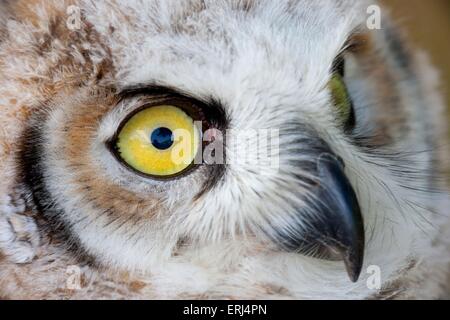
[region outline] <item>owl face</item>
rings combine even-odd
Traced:
[[[370,295],[363,281],[353,284],[359,277],[369,265],[381,266],[386,281],[420,255],[420,230],[428,228],[421,219],[429,213],[421,204],[429,184],[426,174],[432,156],[402,153],[427,144],[424,121],[416,123],[414,131],[410,123],[424,116],[407,106],[422,99],[407,84],[415,82],[410,60],[394,29],[387,22],[383,30],[367,30],[366,1],[156,1],[76,2],[82,13],[80,29],[66,29],[66,5],[43,0],[46,13],[58,17],[47,26],[39,12],[32,16],[40,22],[34,41],[41,49],[39,58],[30,54],[29,61],[51,61],[53,67],[40,71],[48,80],[33,84],[38,92],[29,124],[22,135],[21,174],[51,233],[61,236],[63,245],[107,267],[139,271],[170,270],[167,266],[179,263],[202,266],[223,281],[266,283],[269,276],[296,296],[356,292]],[[17,30],[29,28],[26,18]]]

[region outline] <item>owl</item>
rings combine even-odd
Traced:
[[[450,222],[444,176],[449,156],[445,141],[447,125],[436,72],[430,67],[425,54],[412,50],[388,14],[372,1],[360,0],[127,0],[105,1],[83,0],[0,0],[0,297],[10,299],[399,299],[446,298],[450,288]]]

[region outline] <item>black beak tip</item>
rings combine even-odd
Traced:
[[[354,283],[358,282],[359,279],[361,274],[363,263],[362,259],[360,259],[352,257],[346,257],[344,260],[345,266],[349,277],[352,282]]]
[[[349,277],[352,282],[357,282],[361,274],[363,266],[365,241],[364,238],[364,226],[361,212],[357,197],[349,181],[344,173],[344,164],[342,159],[326,154],[319,159],[318,168],[322,178],[327,185],[322,191],[321,198],[328,200],[328,206],[321,212],[328,217],[329,222],[335,226],[335,231],[330,233],[337,243],[335,248],[340,252],[341,258],[344,262]],[[327,230],[334,230],[332,226]]]

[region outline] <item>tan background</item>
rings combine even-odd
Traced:
[[[440,70],[442,81],[442,88],[446,95],[449,108],[449,124],[450,122],[450,0],[383,0],[384,4],[392,10],[394,16],[400,25],[404,26],[408,31],[410,39],[414,41],[417,47],[420,47],[428,51],[436,67]]]

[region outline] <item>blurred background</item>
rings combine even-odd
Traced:
[[[427,51],[434,64],[440,72],[441,78],[441,86],[442,90],[446,96],[448,120],[449,128],[450,126],[450,0],[381,0],[391,11],[398,24],[406,28],[410,39],[414,42],[415,46],[423,49]],[[447,184],[450,188],[450,171],[447,180]],[[449,142],[450,140],[450,129],[449,131]]]
[[[442,89],[446,96],[448,108],[448,120],[450,125],[450,0],[382,0],[386,7],[390,9],[394,17],[400,26],[406,28],[410,39],[414,42],[415,46],[426,50],[429,54],[434,64],[440,72],[442,80]]]

